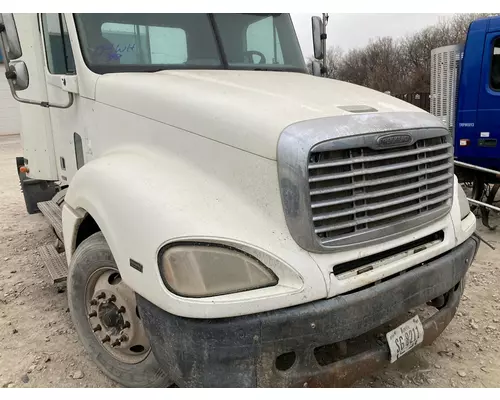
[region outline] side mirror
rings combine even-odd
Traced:
[[[321,67],[318,61],[312,61],[312,75],[320,77],[321,75]]]
[[[20,98],[16,92],[24,90],[29,87],[29,76],[27,66],[23,60],[16,60],[22,56],[22,51],[15,20],[13,14],[6,14],[4,13],[0,15],[0,47],[3,52],[6,71],[4,76],[7,78],[12,97],[17,101],[26,104],[65,109],[71,107],[74,101],[73,93],[69,92],[69,101],[65,104],[56,104],[42,101]]]
[[[15,90],[20,91],[25,90],[29,85],[29,76],[28,71],[26,65],[23,61],[14,61],[9,64],[8,70],[5,72],[6,79],[11,80]]]
[[[323,59],[324,56],[322,47],[322,43],[323,25],[321,18],[317,16],[314,16],[311,18],[312,22],[312,33],[314,53],[314,57],[319,60]]]
[[[8,59],[13,60],[18,58],[22,56],[22,51],[20,42],[13,14],[8,14],[4,13],[0,15],[0,34],[5,38],[4,43],[5,47],[4,50]]]

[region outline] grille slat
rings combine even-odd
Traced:
[[[317,169],[319,168],[334,167],[353,164],[356,163],[378,161],[404,156],[408,156],[420,154],[425,153],[431,151],[446,150],[452,147],[452,145],[448,143],[447,143],[427,148],[421,148],[408,151],[398,152],[385,154],[374,156],[361,157],[354,159],[345,159],[337,161],[318,162],[318,163],[308,165],[309,170]]]
[[[402,187],[398,187],[388,190],[387,189],[371,192],[367,195],[363,194],[349,197],[342,198],[337,200],[333,200],[317,202],[312,202],[310,206],[314,209],[317,208],[330,206],[353,202],[360,201],[364,199],[373,199],[378,197],[396,193],[400,193]],[[429,185],[435,183],[452,178],[452,174],[448,174],[424,181],[420,181],[414,184],[409,185],[405,186],[405,190],[414,189]],[[347,188],[343,190],[348,190],[355,187],[352,186]]]
[[[370,174],[375,174],[390,171],[412,167],[427,163],[440,161],[445,160],[449,158],[449,154],[444,154],[437,156],[428,158],[424,158],[413,161],[393,164],[382,167],[367,169],[363,168],[359,170],[355,170],[351,172],[323,175],[316,176],[309,178],[309,182],[317,182],[336,179],[349,178],[354,176],[358,176]]]
[[[447,164],[436,167],[430,168],[423,170],[417,172],[393,176],[387,178],[354,184],[341,186],[321,188],[322,189],[314,189],[310,191],[310,195],[313,196],[333,193],[362,188],[368,186],[372,186],[385,184],[408,179],[416,178],[432,173],[436,173],[445,170],[449,170],[450,166]],[[447,175],[451,178],[452,174]]]
[[[373,237],[380,230],[410,219],[434,215],[441,215],[451,204],[453,181],[453,148],[448,136],[429,137],[428,133],[426,137],[418,140],[413,144],[400,147],[380,149],[373,147],[355,147],[357,142],[353,140],[353,147],[349,148],[343,139],[341,149],[335,149],[335,141],[312,150],[309,157],[308,175],[311,215],[314,231],[323,245],[329,245],[347,238],[351,243],[355,236]]]
[[[322,228],[315,229],[315,233],[320,233],[332,230],[339,230],[347,227],[351,227],[360,224],[364,224],[394,217],[412,211],[416,210],[420,208],[442,202],[444,200],[448,199],[449,195],[444,195],[432,200],[431,200],[418,204],[414,206],[406,207],[398,210],[391,213],[382,214],[378,216],[359,219],[353,222],[335,225],[333,226],[326,226]]]
[[[322,214],[318,214],[313,217],[313,221],[320,221],[334,218],[338,217],[347,216],[352,214],[361,213],[369,211],[374,211],[385,207],[389,207],[408,202],[426,196],[439,193],[451,188],[452,184],[448,183],[435,189],[423,191],[412,195],[400,197],[393,201],[383,202],[376,205],[360,207],[361,208],[352,208],[346,211],[330,213]]]

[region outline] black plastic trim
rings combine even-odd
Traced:
[[[143,271],[143,265],[136,261],[132,259],[130,259],[130,266],[136,270],[142,273]]]

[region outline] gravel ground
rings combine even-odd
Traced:
[[[48,273],[38,259],[37,248],[55,240],[52,229],[40,214],[27,215],[15,168],[15,157],[22,154],[19,136],[0,136],[0,387],[118,387],[115,383],[106,378],[88,358],[79,342],[68,312],[65,288],[52,285]],[[468,277],[467,287],[457,315],[439,339],[431,346],[417,350],[374,375],[360,381],[355,386],[364,387],[500,387],[500,373],[499,341],[500,321],[499,265],[500,253],[482,245]],[[478,222],[478,231],[495,246],[500,247],[497,233],[488,231]],[[493,222],[500,223],[496,217]]]

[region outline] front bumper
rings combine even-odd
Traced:
[[[423,322],[424,328],[424,346],[432,343],[451,321],[457,309],[464,286],[464,277],[477,251],[479,244],[475,238],[471,238],[448,253],[379,284],[349,294],[285,309],[240,317],[220,319],[191,319],[168,314],[138,295],[138,302],[142,319],[149,334],[154,354],[164,369],[180,387],[331,387],[348,386],[356,380],[389,362],[389,349],[387,344],[379,340],[367,345],[357,346],[345,342],[351,339],[358,338],[400,316],[407,315],[408,311],[434,299],[440,298],[439,310]],[[321,355],[323,350],[332,348],[326,361]],[[283,370],[283,364],[289,368]]]

